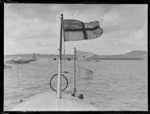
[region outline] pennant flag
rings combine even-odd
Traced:
[[[89,52],[82,51],[76,50],[76,55],[78,63],[79,62],[83,61],[90,57],[94,55],[93,53]]]
[[[79,67],[79,79],[93,79],[93,71],[92,70],[81,67]]]
[[[97,21],[86,23],[80,22],[82,21],[68,19],[64,19],[63,21],[64,37],[65,35],[64,40],[65,41],[72,41],[81,40],[85,40],[94,39],[100,36],[101,36],[102,32],[103,34],[103,30],[101,27],[100,29],[99,22]]]

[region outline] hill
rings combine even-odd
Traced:
[[[125,54],[124,55],[124,56],[129,57],[140,57],[138,58],[143,57],[147,56],[147,52],[145,51],[137,50],[135,50]]]
[[[85,60],[140,60],[147,59],[147,51],[135,50],[132,51],[124,54],[109,55],[96,55],[96,54],[91,57],[90,57],[87,59]]]

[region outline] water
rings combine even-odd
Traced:
[[[94,76],[92,80],[79,80],[77,83],[77,89],[78,93],[83,93],[85,101],[89,103],[94,105],[103,111],[147,111],[148,107],[148,98],[147,94],[148,86],[148,81],[147,61],[145,60],[103,60],[99,62],[84,62],[80,63],[80,66],[93,70]],[[36,94],[41,93],[47,91],[53,91],[49,85],[49,81],[52,76],[57,73],[58,69],[58,62],[48,58],[43,58],[28,64],[19,64],[21,65],[12,64],[12,69],[4,69],[4,110],[6,111],[10,109],[20,103],[19,100],[22,99],[24,101]],[[64,92],[71,95],[73,88],[73,61],[67,61],[65,65],[65,70],[70,72],[64,75],[68,78],[69,84],[68,88]]]

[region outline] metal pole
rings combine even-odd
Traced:
[[[64,52],[64,72],[65,70],[65,58],[66,60],[65,55],[65,42],[63,42],[63,44],[64,48],[63,46]],[[65,35],[64,30],[64,26],[62,24],[63,34],[63,41],[65,41]]]
[[[74,48],[74,96],[76,92],[76,48]]]
[[[63,69],[65,72],[65,58],[66,60],[65,55],[65,43],[63,43],[64,45],[63,44],[64,48],[63,46],[64,52],[64,59],[63,57],[64,61],[64,69]]]
[[[59,53],[60,57],[59,58],[59,62],[58,75],[57,88],[57,97],[60,98],[61,98],[61,81],[62,67],[62,33],[63,19],[63,14],[61,14],[61,21],[60,34],[60,44]]]

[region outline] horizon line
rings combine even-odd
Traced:
[[[4,54],[4,56],[13,55],[32,55],[33,53],[43,55],[51,55],[51,54],[55,55],[59,55],[60,54],[50,53],[38,53],[35,52],[31,53],[24,53],[10,54]],[[98,54],[92,53],[95,55],[117,55],[122,53],[110,54]],[[128,53],[134,51],[146,51],[147,52],[149,50],[133,50],[129,51],[122,54]],[[65,55],[73,55],[73,53],[66,53]],[[93,52],[88,52],[91,53]],[[86,50],[85,52],[87,52]],[[65,54],[61,54],[63,55]]]

